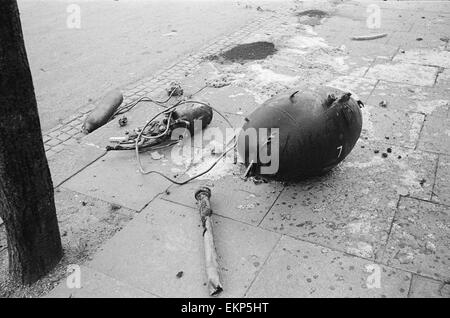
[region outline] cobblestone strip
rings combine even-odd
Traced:
[[[151,77],[147,77],[128,85],[123,88],[124,100],[124,104],[143,96],[165,88],[173,81],[179,80],[183,78],[187,72],[191,72],[196,70],[202,62],[204,57],[217,53],[242,41],[252,33],[259,30],[269,23],[274,22],[285,14],[273,14],[271,15],[258,17],[243,27],[229,35],[221,36],[201,48],[195,53],[187,55],[172,65],[159,71]],[[88,104],[79,110],[78,112],[64,120],[57,126],[43,133],[43,140],[47,157],[50,157],[63,150],[65,146],[76,144],[84,135],[81,131],[81,127],[86,116],[95,106],[94,104]]]

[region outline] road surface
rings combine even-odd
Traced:
[[[123,86],[147,76],[203,45],[217,37],[235,30],[252,18],[259,14],[254,3],[250,9],[244,1],[196,1],[192,0],[164,1],[99,0],[93,1],[19,0],[24,36],[35,87],[42,128],[45,131],[57,125],[59,121],[69,116],[91,100],[96,100],[110,88]],[[80,19],[74,18],[73,4],[78,5]],[[78,20],[80,28],[73,28]]]

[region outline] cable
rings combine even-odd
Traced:
[[[179,185],[183,185],[188,183],[193,180],[198,178],[212,170],[222,158],[226,156],[228,152],[229,152],[234,149],[237,143],[235,143],[235,144],[224,152],[223,153],[209,168],[202,172],[184,181],[180,182],[173,179],[158,171],[154,170],[145,171],[141,171],[144,175],[151,174],[156,174],[161,176],[167,180],[175,184]]]
[[[140,97],[140,98],[127,104],[122,107],[118,108],[116,112],[113,114],[112,118],[117,117],[115,116],[121,115],[129,111],[135,107],[135,106],[141,102],[152,102],[162,107],[167,107],[167,106],[163,104],[167,103],[172,97],[175,92],[173,89],[166,100],[162,101],[155,100],[147,96]]]
[[[220,160],[226,156],[231,150],[235,149],[237,142],[235,133],[233,137],[227,144],[227,146],[233,141],[235,141],[234,145],[226,150],[208,169],[182,182],[177,181],[160,172],[154,170],[146,171],[144,169],[141,162],[139,150],[149,147],[153,149],[161,149],[170,146],[179,142],[177,141],[161,147],[156,147],[149,145],[144,145],[141,139],[145,139],[150,140],[159,138],[167,134],[170,126],[169,123],[173,113],[173,109],[184,104],[198,104],[209,107],[226,121],[226,122],[232,129],[233,127],[229,120],[219,111],[207,103],[191,100],[179,101],[169,107],[165,105],[172,97],[176,90],[172,90],[168,98],[163,101],[154,100],[150,97],[144,96],[120,108],[113,114],[112,118],[125,113],[131,110],[139,103],[144,101],[147,102],[151,102],[165,108],[163,111],[157,113],[152,119],[148,121],[140,131],[134,143],[135,145],[135,149],[136,159],[138,163],[140,172],[145,175],[154,173],[160,175],[174,184],[183,185],[207,173],[214,168]],[[145,130],[159,115],[169,112],[168,123],[164,132],[156,136],[147,136],[143,134]]]
[[[233,127],[229,120],[219,111],[213,107],[205,103],[199,101],[190,100],[186,101],[180,101],[168,108],[162,111],[155,115],[152,119],[147,122],[143,128],[139,133],[135,141],[135,151],[137,163],[138,163],[140,172],[145,175],[150,174],[157,174],[163,177],[169,181],[175,184],[179,185],[183,185],[209,172],[222,158],[226,156],[228,152],[229,152],[235,148],[237,143],[236,138],[236,133],[233,137],[227,144],[228,145],[233,140],[235,141],[234,145],[225,151],[223,153],[208,169],[184,181],[180,182],[173,179],[158,171],[153,170],[147,171],[143,168],[142,163],[140,158],[139,147],[139,143],[143,133],[147,126],[160,115],[165,112],[167,112],[181,105],[186,104],[198,104],[206,106],[211,107],[213,111],[220,115],[227,123],[232,129]]]

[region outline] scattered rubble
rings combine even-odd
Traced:
[[[385,101],[380,101],[379,106],[385,108],[387,107],[387,102]]]
[[[184,93],[184,91],[179,82],[171,82],[171,83],[167,89],[166,87],[167,95],[170,96],[182,96]]]
[[[119,118],[118,123],[120,127],[122,127],[126,126],[128,122],[128,118],[125,116],[121,116],[123,117]]]

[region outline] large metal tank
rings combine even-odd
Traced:
[[[318,175],[325,173],[335,166],[347,156],[353,148],[360,135],[362,127],[362,115],[360,109],[363,105],[361,101],[355,100],[350,93],[327,87],[316,87],[307,91],[303,90],[295,90],[279,94],[268,100],[248,116],[238,139],[238,152],[248,165],[252,160],[256,173],[286,178],[294,178]],[[272,163],[278,151],[279,158],[278,170],[267,169]],[[251,142],[251,130],[256,131],[257,142]],[[268,164],[266,159],[262,160],[264,154],[272,158]],[[272,128],[278,128],[277,134]],[[278,136],[278,147],[275,142]],[[260,128],[267,128],[266,132]]]

